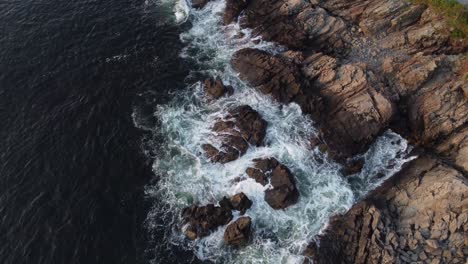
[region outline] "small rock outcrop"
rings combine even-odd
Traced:
[[[251,218],[249,217],[241,217],[235,221],[227,226],[227,227],[224,234],[224,242],[228,245],[235,246],[233,247],[238,247],[243,246],[247,244],[249,240],[251,232]]]
[[[267,159],[254,159],[255,167],[249,167],[245,172],[259,183],[263,185],[271,184],[272,188],[265,190],[265,200],[273,209],[283,209],[296,203],[299,197],[299,193],[295,185],[295,181],[293,176],[289,169],[273,158]]]
[[[228,114],[224,119],[219,121],[214,125],[213,130],[222,143],[220,149],[210,144],[204,144],[202,148],[209,159],[214,162],[226,163],[234,160],[245,154],[250,144],[256,146],[262,146],[266,132],[267,124],[258,113],[249,106],[243,105],[230,110]]]
[[[231,86],[225,86],[220,78],[212,79],[214,78],[209,78],[204,81],[203,85],[205,93],[209,99],[218,99],[224,96],[225,95],[232,95],[234,91],[233,87]]]
[[[225,206],[216,206],[213,204],[208,204],[208,205],[199,207],[194,205],[183,210],[182,215],[183,222],[186,224],[185,228],[184,233],[189,240],[194,240],[197,238],[205,237],[206,236],[217,228],[224,225],[228,224],[232,220],[233,216],[230,208]]]
[[[239,193],[229,198],[225,197],[219,201],[219,207],[213,204],[209,204],[204,206],[199,206],[193,205],[184,209],[182,212],[182,218],[184,225],[184,234],[188,239],[193,240],[207,236],[213,231],[219,227],[228,224],[233,218],[232,210],[238,210],[242,216],[252,205],[252,201],[243,193]]]
[[[231,210],[235,210],[239,211],[241,215],[245,214],[246,210],[250,209],[252,205],[252,201],[242,192],[235,195],[228,199],[229,198],[223,197],[223,198],[220,202],[220,206],[223,207],[230,208]]]

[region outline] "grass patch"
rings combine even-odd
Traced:
[[[466,38],[468,35],[468,8],[454,0],[411,0],[415,3],[426,4],[435,11],[442,14],[446,17],[450,27],[452,28],[451,33],[452,37],[459,38]]]

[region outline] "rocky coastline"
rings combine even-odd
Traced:
[[[468,255],[468,39],[453,37],[445,18],[424,5],[400,0],[228,0],[222,23],[227,24],[237,21],[243,27],[252,29],[255,36],[283,45],[287,50],[279,54],[270,54],[264,51],[248,48],[237,51],[231,59],[231,65],[240,78],[262,93],[270,96],[282,104],[297,103],[305,114],[310,115],[320,130],[319,136],[310,140],[312,149],[317,147],[338,162],[350,165],[349,158],[364,152],[387,128],[398,132],[419,150],[418,158],[410,162],[396,175],[355,205],[344,215],[335,216],[320,236],[313,239],[304,253],[307,262],[320,263],[465,263]],[[261,146],[268,126],[259,113],[247,105],[227,110],[226,115],[214,125],[213,130],[221,139],[222,146],[203,145],[203,152],[213,162],[227,163],[245,154],[250,145]],[[265,199],[271,207],[278,210],[290,206],[300,199],[292,173],[275,159],[253,160],[254,166],[245,173],[263,186],[270,182],[271,188],[265,191]],[[214,228],[229,223],[232,219],[231,210],[246,211],[252,203],[242,193],[219,202],[220,206],[212,204],[200,207],[192,206],[182,213],[187,225],[185,234],[191,239],[205,235]],[[243,216],[227,226],[224,237],[225,243],[238,247],[248,242],[251,225],[250,218]],[[226,86],[220,80],[208,79],[204,83],[205,94],[210,101],[232,94],[232,87]],[[351,163],[349,170],[359,171],[361,164]],[[193,7],[202,8],[209,1],[197,1]]]

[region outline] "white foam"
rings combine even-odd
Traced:
[[[384,134],[363,157],[366,162],[362,173],[352,176],[352,185],[340,173],[341,167],[316,149],[309,149],[307,142],[316,132],[313,122],[301,113],[299,105],[291,104],[282,107],[267,96],[260,94],[237,78],[229,65],[229,59],[236,50],[246,47],[255,47],[277,53],[282,48],[263,41],[253,43],[249,30],[241,30],[237,24],[222,27],[220,16],[224,8],[224,1],[218,0],[209,3],[203,10],[191,10],[192,29],[180,36],[187,46],[181,56],[195,61],[198,67],[197,71],[220,77],[235,88],[235,95],[212,102],[205,101],[200,83],[188,87],[170,103],[158,106],[156,114],[161,125],[153,131],[165,139],[165,144],[156,146],[158,155],[153,165],[154,172],[161,177],[157,184],[147,187],[147,195],[165,203],[164,209],[180,216],[181,209],[193,203],[202,204],[217,202],[221,197],[243,192],[253,201],[253,207],[246,212],[253,219],[253,241],[245,248],[235,250],[223,245],[223,227],[206,237],[189,243],[181,233],[180,218],[173,219],[173,234],[169,238],[171,242],[191,249],[200,259],[226,263],[301,263],[304,258],[300,255],[310,240],[314,238],[326,224],[331,215],[345,212],[360,197],[397,171],[406,160],[410,149],[405,140],[391,131]],[[210,163],[201,152],[201,145],[205,143],[220,144],[210,129],[216,119],[223,116],[226,108],[248,104],[260,113],[269,124],[264,147],[251,147],[246,154],[237,160],[226,164]],[[245,175],[246,168],[252,165],[252,158],[274,157],[289,167],[295,176],[300,195],[298,203],[284,210],[274,210],[264,201],[263,194],[265,188]],[[148,224],[151,229],[151,218],[162,213],[160,208],[155,208],[148,216]],[[244,37],[236,37],[241,31]]]

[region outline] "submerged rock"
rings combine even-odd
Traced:
[[[259,113],[252,109],[250,106],[244,105],[230,110],[228,115],[224,119],[219,121],[214,125],[213,130],[221,140],[222,144],[219,149],[210,144],[204,144],[202,147],[206,155],[211,161],[216,162],[226,163],[234,160],[245,154],[250,144],[256,146],[261,146],[266,133],[267,122],[263,120]]]
[[[267,159],[258,159],[254,160],[255,166],[254,168],[248,168],[246,172],[250,177],[254,179],[259,183],[263,185],[270,183],[272,188],[265,191],[265,200],[273,209],[283,209],[291,205],[296,203],[299,197],[299,193],[295,185],[294,177],[288,168],[280,163],[274,158]]]
[[[237,247],[243,246],[247,244],[249,240],[251,232],[251,218],[249,217],[241,217],[235,221],[227,226],[227,227],[224,234],[224,242],[228,245],[234,246]]]
[[[234,91],[232,86],[225,86],[220,78],[212,79],[214,78],[209,78],[204,81],[203,85],[205,93],[209,98],[214,99],[218,99],[225,95],[232,95]]]

